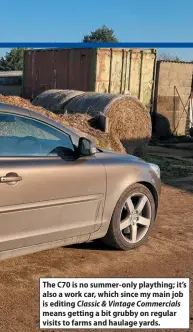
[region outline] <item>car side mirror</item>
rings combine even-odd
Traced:
[[[95,154],[96,152],[96,148],[90,140],[84,137],[81,137],[79,140],[78,151],[79,149],[79,155],[82,156],[90,156]]]

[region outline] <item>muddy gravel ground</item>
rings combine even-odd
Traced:
[[[147,243],[136,250],[127,252],[112,251],[106,248],[99,248],[93,243],[52,250],[5,261],[0,263],[0,332],[12,331],[25,332],[34,332],[39,331],[39,278],[42,277],[156,277],[186,277],[191,278],[193,273],[193,232],[192,228],[193,220],[193,194],[172,187],[164,186],[162,190],[161,203],[156,225]],[[193,313],[191,308],[191,327],[193,331],[192,321]],[[129,329],[125,330],[120,329],[119,331],[130,331]],[[88,329],[83,331],[94,331]],[[105,331],[116,331],[110,329]],[[64,328],[59,331],[66,331]],[[57,331],[51,329],[48,331]]]

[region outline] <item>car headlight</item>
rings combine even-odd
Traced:
[[[160,177],[161,173],[160,175],[160,170],[159,166],[155,164],[149,163],[150,168],[155,172],[159,179]]]

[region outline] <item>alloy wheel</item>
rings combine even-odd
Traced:
[[[146,234],[150,226],[151,220],[151,206],[150,202],[148,198],[145,194],[139,193],[135,193],[128,197],[123,206],[120,217],[120,230],[122,235],[126,241],[133,244],[141,241]]]

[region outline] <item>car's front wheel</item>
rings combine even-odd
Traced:
[[[152,194],[148,188],[141,184],[135,184],[128,188],[121,196],[115,208],[108,231],[106,235],[103,239],[103,242],[112,247],[123,250],[127,250],[136,248],[144,242],[149,234],[155,219],[155,203],[154,198]]]

